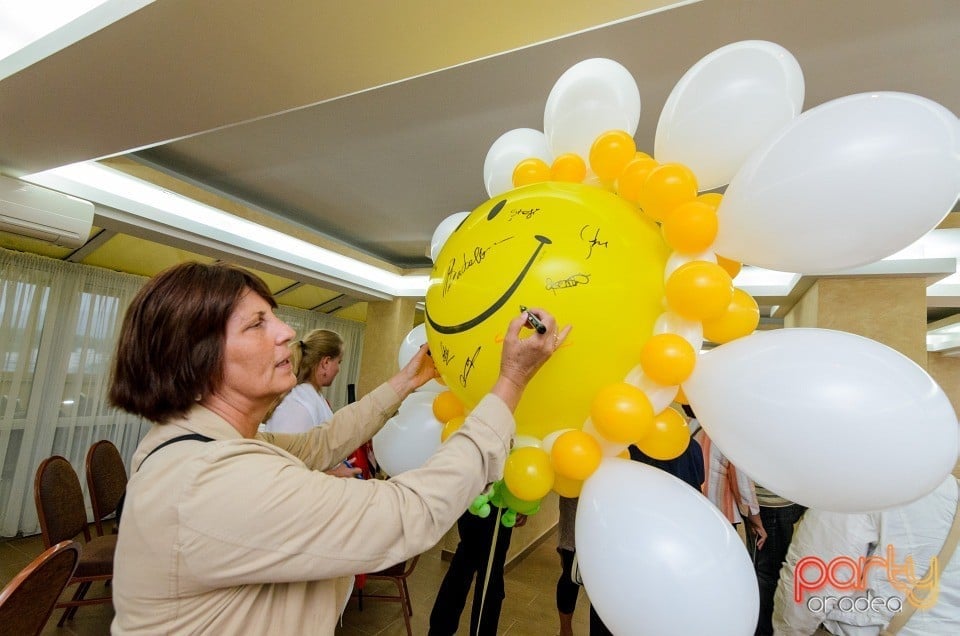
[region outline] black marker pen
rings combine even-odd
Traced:
[[[545,325],[533,314],[529,312],[525,306],[521,305],[520,308],[521,312],[527,312],[527,322],[540,334],[544,334],[547,329]]]

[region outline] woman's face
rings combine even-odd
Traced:
[[[342,361],[343,355],[342,353],[336,357],[323,357],[317,367],[316,375],[318,383],[320,387],[325,387],[330,386],[340,371],[340,365]]]
[[[227,321],[224,355],[224,367],[223,384],[218,391],[225,397],[234,397],[254,403],[270,403],[277,396],[293,387],[297,382],[290,363],[290,354],[287,344],[293,337],[294,331],[277,317],[268,302],[255,293],[248,289],[243,295]]]

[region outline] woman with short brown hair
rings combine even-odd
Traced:
[[[400,372],[357,402],[337,412],[327,426],[296,435],[257,433],[257,427],[272,402],[296,383],[287,346],[294,332],[273,314],[274,302],[263,282],[238,267],[190,263],[162,272],[142,289],[127,311],[117,352],[110,395],[116,405],[156,422],[135,451],[117,547],[114,575],[114,634],[200,633],[217,634],[333,634],[353,574],[379,570],[431,548],[488,483],[500,478],[515,426],[512,415],[525,386],[570,330],[558,332],[552,315],[532,309],[548,329],[520,339],[528,315],[514,317],[506,331],[499,379],[457,432],[421,467],[387,481],[338,479],[320,472],[338,463],[361,442],[372,437],[409,393],[437,375],[424,346]]]

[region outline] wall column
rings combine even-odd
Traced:
[[[929,280],[921,276],[887,277],[832,277],[819,279],[786,315],[784,321],[784,327],[816,327],[843,331],[867,337],[893,348],[923,367],[927,368],[926,333],[926,288]]]
[[[373,301],[368,303],[367,315],[357,394],[358,398],[368,393],[398,372],[397,359],[400,345],[404,338],[414,326],[416,298],[398,298],[392,301]]]

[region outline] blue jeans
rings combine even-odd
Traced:
[[[772,621],[775,594],[782,566],[792,539],[794,526],[803,514],[806,508],[798,504],[793,504],[783,507],[760,507],[760,516],[768,538],[760,551],[755,548],[755,536],[750,536],[750,546],[760,594],[759,613],[755,636],[768,636],[773,634]]]

